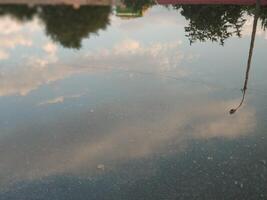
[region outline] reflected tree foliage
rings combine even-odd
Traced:
[[[127,7],[132,9],[136,11],[141,11],[146,9],[154,5],[154,3],[155,5],[154,0],[122,0],[122,1],[125,5]]]
[[[176,5],[175,8],[180,10],[181,15],[182,15],[189,21],[189,25],[185,27],[186,36],[189,38],[190,44],[195,43],[193,42],[200,41],[204,42],[209,40],[223,44],[226,39],[234,35],[241,37],[241,29],[245,22],[244,14],[245,10],[243,6],[227,5]]]
[[[43,6],[29,7],[26,5],[0,5],[0,16],[10,15],[17,20],[23,22],[33,19],[35,16],[41,19],[45,26],[46,34],[51,37],[54,41],[59,43],[67,48],[73,48],[77,49],[81,48],[82,39],[90,37],[93,34],[97,34],[99,30],[105,30],[109,24],[109,16],[111,12],[111,6],[83,6],[78,9],[75,9],[70,6]],[[246,15],[254,15],[255,11],[255,7],[248,6],[228,5],[174,5],[173,7],[178,10],[188,21],[188,24],[185,28],[186,36],[188,37],[191,44],[197,41],[201,41],[204,42],[209,40],[223,44],[228,37],[235,36],[241,36],[242,32],[242,28],[246,20]],[[155,4],[153,0],[122,0],[122,2],[130,11],[143,13],[142,12]],[[259,16],[263,29],[267,29],[267,7],[262,7]]]
[[[3,16],[8,15],[16,19],[17,20],[22,21],[20,22],[32,20],[34,16],[37,12],[37,10],[34,6],[34,8],[31,8],[26,5],[1,5],[0,8],[0,16]]]
[[[240,37],[242,33],[242,28],[246,20],[247,15],[255,16],[255,6],[226,5],[175,5],[174,8],[180,11],[181,15],[183,15],[189,22],[188,26],[185,27],[186,36],[188,37],[191,44],[197,41],[205,42],[209,40],[215,42],[220,42],[223,46],[225,40],[233,36],[237,36]],[[267,27],[267,7],[262,7],[259,13],[259,18],[261,21],[262,26],[265,30]]]
[[[265,6],[266,7],[261,7],[259,12],[258,16],[261,22],[262,27],[265,31],[267,27],[267,7]],[[248,11],[250,15],[255,15],[255,9],[249,9]]]
[[[70,48],[74,48],[78,49],[81,48],[81,42],[83,38],[88,38],[92,34],[97,34],[100,29],[106,29],[109,23],[109,17],[111,9],[109,6],[84,6],[77,10],[69,6],[56,6],[58,7],[50,6],[42,7],[42,11],[40,12],[39,16],[46,25],[46,33],[56,42],[58,42],[65,47]]]
[[[35,15],[45,24],[46,34],[52,38],[52,40],[59,43],[63,46],[67,48],[73,48],[77,49],[81,48],[81,42],[83,38],[88,38],[92,34],[97,34],[99,30],[106,29],[109,24],[109,17],[111,10],[110,6],[83,6],[78,9],[74,9],[73,7],[69,6],[40,6],[31,8],[25,5],[4,5],[0,7],[0,16],[8,15],[11,16],[17,20],[23,22],[30,20],[32,20]]]
[[[261,13],[260,11],[259,17],[261,20],[262,26],[264,29],[265,31],[267,27],[267,7],[263,7],[262,9],[261,7]]]

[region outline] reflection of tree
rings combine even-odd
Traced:
[[[43,6],[39,7],[31,8],[27,6],[19,5],[9,5],[7,6],[0,6],[0,15],[10,15],[20,21],[24,21],[31,20],[34,16],[38,16],[42,20],[45,25],[47,35],[48,35],[56,42],[58,42],[65,47],[72,48],[81,48],[81,39],[88,37],[93,33],[96,34],[101,29],[105,29],[109,23],[109,15],[112,9],[108,6],[83,6],[79,9],[75,9],[70,6]]]
[[[69,6],[59,6],[55,7],[51,6],[46,6],[42,8],[42,12],[40,12],[39,17],[42,19],[46,26],[46,32],[54,41],[59,42],[65,47],[72,48],[77,48],[77,49],[81,47],[81,42],[82,38],[89,37],[90,34],[95,33],[95,34],[101,29],[105,29],[109,23],[110,7],[86,6],[80,8],[80,9],[76,10]]]
[[[186,32],[191,44],[196,41],[204,41],[208,40],[215,41],[219,41],[222,45],[224,42],[224,40],[234,35],[241,36],[241,28],[245,22],[245,20],[243,17],[243,13],[244,11],[242,6],[226,5],[176,5],[175,8],[180,9],[181,14],[189,21],[189,25],[185,29]]]
[[[267,28],[267,7],[262,7],[259,12],[259,19],[261,20],[262,28],[265,29]]]
[[[254,18],[252,32],[250,46],[249,50],[249,54],[247,63],[245,79],[243,88],[242,89],[242,93],[243,93],[241,101],[239,105],[235,108],[230,110],[229,113],[232,114],[233,114],[242,106],[245,99],[249,77],[249,76],[251,65],[255,40],[256,35],[257,27],[259,16],[261,14],[260,9],[260,0],[257,0],[257,3]]]
[[[123,0],[122,2],[124,3],[126,7],[133,9],[135,11],[142,11],[148,8],[153,5],[154,5],[154,0]]]
[[[79,10],[74,9],[70,6],[47,6],[29,7],[26,5],[0,5],[0,16],[9,15],[23,22],[31,19],[35,16],[39,17],[44,22],[47,34],[55,41],[61,43],[64,47],[73,48],[80,48],[82,39],[88,37],[93,33],[95,34],[100,30],[106,28],[109,23],[109,15],[111,11],[111,7],[83,6]],[[189,25],[185,27],[186,34],[190,41],[190,43],[197,41],[205,41],[209,40],[213,41],[217,41],[223,44],[226,39],[234,35],[240,36],[242,27],[245,22],[244,14],[253,14],[254,8],[247,6],[221,5],[175,5],[174,8],[179,9],[182,15],[189,21]],[[154,0],[122,0],[126,7],[127,8],[134,12],[143,13],[143,11],[154,4]],[[259,14],[263,28],[267,28],[267,8],[262,8]]]
[[[9,15],[12,17],[13,17],[20,21],[26,21],[31,20],[36,13],[37,12],[36,8],[30,8],[26,5],[1,5],[0,8],[0,16]]]

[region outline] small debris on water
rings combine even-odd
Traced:
[[[103,164],[99,164],[98,166],[97,164],[97,169],[101,170],[105,170],[105,166]]]
[[[266,165],[266,160],[261,160],[261,163],[265,165]]]

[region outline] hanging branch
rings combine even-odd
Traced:
[[[257,0],[256,3],[256,11],[254,17],[252,33],[251,38],[249,53],[247,64],[247,67],[246,72],[244,85],[242,91],[243,94],[242,97],[240,104],[235,108],[230,110],[229,113],[232,114],[233,114],[242,106],[245,99],[249,77],[250,70],[251,66],[251,64],[253,53],[254,46],[256,33],[258,20],[260,11],[260,0]]]

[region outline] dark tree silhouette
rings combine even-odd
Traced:
[[[149,7],[154,5],[154,3],[155,5],[154,0],[124,0],[122,1],[126,6],[127,7],[133,9],[135,11],[141,11]]]
[[[9,15],[22,22],[32,20],[35,15],[43,21],[46,30],[46,34],[52,38],[56,42],[67,48],[81,48],[81,43],[83,38],[88,38],[92,34],[97,34],[100,29],[104,30],[109,24],[109,16],[111,12],[110,6],[103,7],[97,6],[83,6],[77,10],[70,6],[45,6],[29,7],[26,5],[0,5],[0,16]],[[186,36],[189,38],[190,43],[201,41],[203,42],[209,40],[224,44],[226,39],[234,35],[241,36],[243,26],[245,22],[244,14],[254,15],[255,7],[248,6],[226,5],[174,5],[173,7],[179,10],[181,14],[189,21],[189,25],[185,27]],[[153,0],[123,0],[127,8],[136,12],[141,12],[155,4]],[[264,29],[267,29],[267,7],[263,7],[259,14],[259,18]]]
[[[251,6],[247,6],[249,7],[246,7],[247,14],[253,16],[257,13],[255,12],[259,12],[258,13],[259,22],[261,22],[262,27],[265,31],[267,27],[267,6],[260,6],[260,9],[257,11],[258,10],[254,8],[256,7]]]
[[[248,85],[250,71],[252,58],[253,54],[255,39],[256,35],[257,27],[259,16],[261,13],[260,4],[260,0],[257,0],[256,8],[254,11],[254,17],[252,30],[251,39],[250,45],[249,52],[246,69],[246,72],[244,84],[242,90],[242,94],[243,92],[242,98],[238,106],[237,107],[230,110],[229,113],[232,114],[236,113],[237,110],[242,106],[244,102],[247,89]]]
[[[37,8],[35,7],[31,8],[26,5],[1,5],[0,8],[0,16],[3,16],[8,15],[16,19],[17,20],[22,22],[32,20],[32,19],[37,12]]]
[[[69,6],[44,6],[39,14],[39,16],[46,25],[46,33],[56,42],[58,42],[65,47],[78,49],[81,48],[81,42],[83,38],[88,38],[92,34],[97,34],[100,29],[106,29],[109,23],[109,16],[112,9],[108,6],[104,7],[100,6],[83,6],[77,10]]]
[[[190,44],[196,41],[200,41],[204,42],[208,40],[219,42],[224,45],[224,40],[234,35],[241,36],[241,29],[245,22],[243,15],[245,11],[245,7],[232,5],[176,5],[175,8],[180,10],[181,15],[182,15],[189,21],[189,25],[185,27],[186,36],[189,38]]]
[[[267,7],[262,7],[260,12],[259,17],[260,18],[263,29],[266,30],[267,26]]]
[[[74,48],[78,49],[81,48],[81,42],[83,38],[88,38],[92,34],[97,34],[99,30],[104,29],[109,25],[109,17],[111,10],[110,6],[83,6],[79,9],[75,9],[70,6],[47,6],[29,7],[26,5],[2,5],[0,8],[0,16],[9,15],[13,17],[17,20],[23,22],[27,21],[32,20],[34,16],[39,17],[45,25],[46,33],[49,36],[56,42],[58,42],[63,46],[67,48]]]

